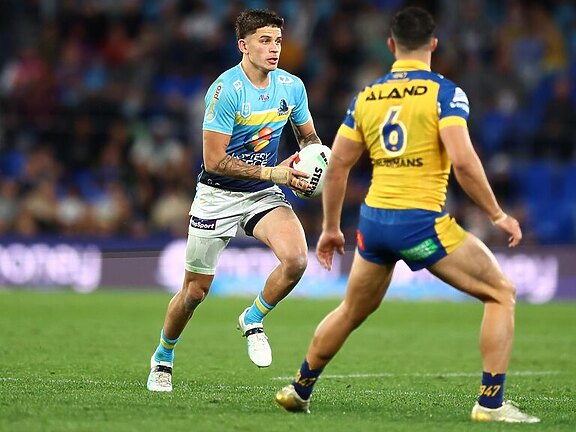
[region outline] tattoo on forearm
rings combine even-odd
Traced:
[[[322,143],[318,135],[314,132],[310,134],[303,138],[299,130],[292,120],[289,121],[297,141],[301,149],[311,144],[320,144]]]
[[[299,140],[299,144],[301,148],[303,148],[311,144],[322,144],[322,143],[320,139],[316,133],[312,133],[304,137],[303,137]]]
[[[217,174],[242,179],[260,179],[261,167],[248,164],[230,155],[226,155],[218,164],[217,169]]]

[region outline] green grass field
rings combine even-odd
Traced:
[[[169,294],[99,292],[87,295],[67,293],[0,292],[0,431],[357,431],[498,431],[503,430],[576,431],[575,385],[576,381],[576,303],[517,306],[517,332],[506,394],[531,413],[544,418],[539,425],[472,424],[468,418],[479,384],[481,365],[477,345],[478,327],[482,312],[481,303],[416,303],[386,302],[352,337],[326,370],[315,390],[309,415],[286,413],[273,403],[274,392],[289,381],[302,360],[311,335],[320,319],[337,304],[337,300],[286,299],[267,319],[266,328],[275,354],[272,367],[260,370],[248,361],[245,344],[235,327],[237,316],[251,299],[210,297],[198,310],[176,350],[174,390],[171,394],[150,393],[145,389],[149,358],[157,343]]]

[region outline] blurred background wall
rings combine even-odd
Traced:
[[[410,3],[423,6],[433,13],[438,23],[439,48],[434,56],[433,69],[459,84],[471,100],[470,131],[496,194],[504,208],[518,217],[524,229],[525,244],[532,247],[560,245],[573,248],[576,244],[576,10],[574,1],[468,0],[405,1],[401,0],[330,0],[236,1],[208,0],[0,0],[0,245],[41,241],[67,243],[92,242],[109,251],[158,250],[186,235],[189,209],[201,160],[201,128],[205,90],[220,73],[239,62],[233,25],[238,12],[245,7],[270,7],[286,18],[280,66],[300,76],[308,87],[310,107],[320,136],[329,146],[353,95],[365,85],[389,69],[394,59],[386,47],[388,23],[395,10]],[[492,246],[503,246],[507,241],[451,180],[447,208],[462,225]],[[342,227],[352,248],[357,211],[370,179],[370,163],[365,157],[354,170],[344,207]],[[288,193],[313,247],[321,228],[321,200],[301,200]],[[292,135],[285,133],[281,157],[297,149]]]

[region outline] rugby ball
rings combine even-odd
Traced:
[[[292,164],[293,168],[311,175],[306,180],[313,186],[307,193],[293,192],[297,197],[305,199],[310,199],[320,195],[323,189],[325,175],[331,153],[331,149],[325,145],[321,144],[310,144],[298,152],[298,154]]]

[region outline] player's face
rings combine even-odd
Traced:
[[[275,27],[264,27],[258,29],[255,33],[248,36],[244,39],[239,41],[240,50],[246,55],[253,66],[260,70],[271,71],[276,69],[278,65],[281,50],[282,36],[282,29]]]

